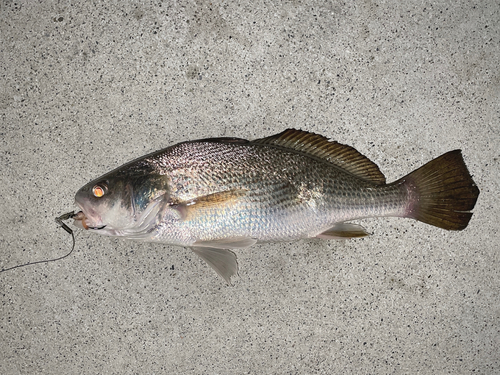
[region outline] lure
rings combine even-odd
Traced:
[[[0,269],[0,273],[19,268],[31,265],[50,262],[61,260],[69,256],[73,251],[75,247],[75,237],[72,229],[67,226],[63,221],[71,219],[79,216],[72,211],[55,218],[55,220],[64,230],[72,236],[72,247],[69,253],[63,256],[57,258],[46,260],[42,260],[33,262],[29,262],[25,264],[18,265],[4,269]]]

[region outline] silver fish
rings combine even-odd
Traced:
[[[236,255],[229,249],[247,248],[257,242],[294,240],[305,238],[341,239],[363,237],[369,234],[362,226],[347,222],[351,220],[372,217],[401,217],[412,218],[447,230],[463,230],[469,223],[479,192],[464,163],[460,150],[451,151],[437,158],[397,181],[387,184],[384,176],[376,165],[353,148],[327,139],[323,136],[298,130],[290,129],[276,135],[251,141],[237,138],[214,138],[181,143],[136,159],[83,186],[77,193],[75,200],[81,210],[75,217],[75,225],[106,235],[190,247],[228,282],[237,271]]]

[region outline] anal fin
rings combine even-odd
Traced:
[[[364,237],[370,234],[360,225],[349,223],[337,223],[331,228],[321,233],[316,236],[318,238],[331,240],[329,239],[340,239],[359,238]]]

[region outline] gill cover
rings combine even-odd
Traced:
[[[99,233],[103,234],[135,238],[151,231],[159,220],[159,216],[168,201],[168,182],[166,177],[153,172],[149,169],[133,169],[122,167],[103,176],[83,186],[77,193],[75,199],[76,204],[81,208],[84,217],[81,221],[81,226],[91,229],[99,229]]]

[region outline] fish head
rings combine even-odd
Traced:
[[[161,214],[168,202],[169,193],[167,177],[161,175],[146,173],[130,173],[130,171],[117,170],[90,182],[78,190],[75,197],[75,203],[82,210],[75,215],[75,226],[97,231],[101,234],[115,236],[134,237],[139,238],[155,227],[160,219]]]

